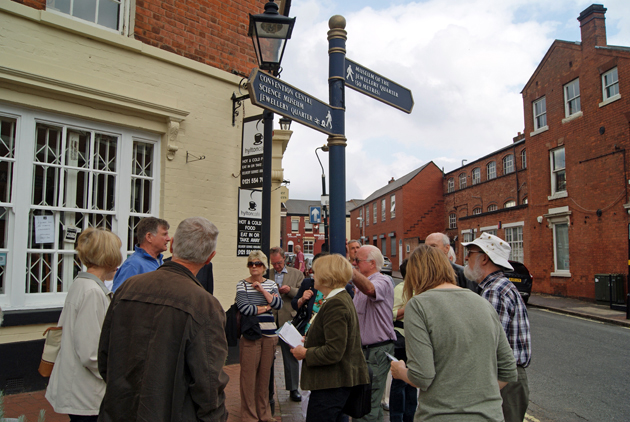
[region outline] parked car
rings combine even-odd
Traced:
[[[391,276],[392,274],[392,263],[390,259],[388,257],[384,256],[384,263],[382,268],[381,269],[381,273],[386,274]]]
[[[296,256],[294,253],[286,252],[285,253],[285,265],[289,267],[293,267],[294,265],[295,260]]]
[[[513,271],[503,273],[513,283],[521,295],[523,301],[527,304],[531,293],[533,281],[533,277],[525,265],[519,262],[510,260],[509,262],[515,270]]]

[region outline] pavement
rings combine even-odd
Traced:
[[[534,293],[529,300],[528,307],[534,307],[622,326],[630,327],[630,320],[626,320],[626,312],[610,309],[609,305],[587,301]],[[45,422],[65,422],[69,420],[68,416],[55,413],[50,405],[44,397],[45,391],[34,392],[9,395],[4,398],[4,406],[6,418],[16,418],[22,415],[26,416],[25,422],[36,422],[41,408],[46,411]],[[274,417],[278,422],[304,422],[300,403],[289,400],[289,392],[285,390],[284,377],[280,347],[276,349],[275,382],[275,398],[276,406]],[[229,412],[228,422],[240,422],[240,400],[239,383],[240,365],[233,364],[223,367],[230,378],[226,391],[227,401],[227,408]],[[385,411],[384,422],[389,422],[389,412]]]

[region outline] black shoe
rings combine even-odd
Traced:
[[[297,402],[301,402],[302,398],[298,390],[291,390],[290,393],[290,399],[293,401]]]

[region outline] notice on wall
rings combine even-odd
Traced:
[[[54,229],[54,216],[34,216],[35,240],[35,244],[41,244],[54,243],[55,230]]]
[[[243,125],[242,149],[241,164],[241,188],[251,189],[254,188],[262,188],[263,181],[264,139],[263,131],[262,116],[256,116],[256,117],[245,119]]]
[[[247,257],[252,250],[261,250],[262,222],[262,191],[251,189],[239,189],[238,226],[237,257]]]

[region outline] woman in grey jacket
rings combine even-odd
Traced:
[[[345,289],[345,285],[352,276],[352,268],[348,260],[338,254],[321,257],[313,263],[315,288],[324,294],[324,300],[319,311],[311,322],[304,345],[292,349],[293,355],[299,360],[304,360],[302,365],[301,386],[302,390],[311,390],[307,413],[306,422],[343,421],[342,410],[350,394],[351,386],[366,384],[370,382],[367,364],[361,349],[361,341],[357,313],[351,298]]]
[[[69,415],[71,421],[97,421],[100,406],[105,390],[105,383],[98,372],[97,355],[99,340],[103,321],[110,302],[110,292],[104,284],[104,280],[111,280],[122,259],[120,250],[121,242],[117,236],[109,231],[98,228],[88,228],[79,237],[76,248],[79,258],[88,271],[79,273],[69,289],[58,325],[63,328],[60,350],[54,366],[46,393],[46,397],[56,412]]]

